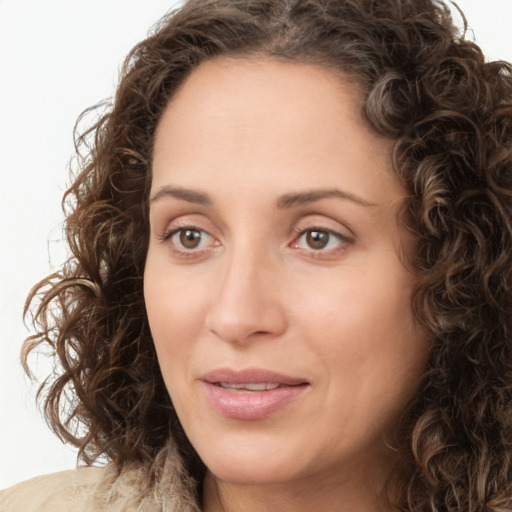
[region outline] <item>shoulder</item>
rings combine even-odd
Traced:
[[[56,511],[63,512],[102,512],[103,508],[99,506],[95,498],[96,490],[108,472],[108,468],[94,467],[90,466],[33,478],[0,492],[0,511],[5,512],[52,512]]]
[[[153,481],[151,467],[147,465],[136,465],[124,468],[120,473],[113,463],[103,467],[89,466],[33,478],[0,492],[0,512],[148,512],[158,512],[164,509],[170,512],[196,512],[200,510],[194,490],[195,482],[184,474],[175,455],[167,450],[164,455],[158,478]],[[158,465],[158,458],[154,462]]]

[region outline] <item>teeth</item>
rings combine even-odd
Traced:
[[[234,383],[220,382],[219,385],[224,388],[229,389],[237,390],[258,391],[262,391],[271,390],[275,389],[279,387],[279,383]]]

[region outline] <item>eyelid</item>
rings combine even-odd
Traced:
[[[339,220],[328,215],[316,212],[313,212],[302,216],[295,224],[294,229],[295,233],[299,233],[310,230],[314,230],[330,232],[335,234],[339,234],[342,238],[355,241],[358,237],[356,231],[351,224],[344,219],[339,219]]]
[[[347,251],[354,243],[354,239],[346,236],[338,232],[331,229],[316,227],[310,227],[299,231],[292,241],[289,246],[301,255],[310,259],[329,261],[336,261],[344,257]],[[330,237],[325,247],[318,248],[302,246],[302,240],[308,232],[314,232],[317,231],[327,233]],[[332,242],[331,237],[336,238],[334,247],[328,247]]]
[[[301,235],[307,232],[316,231],[324,232],[332,234],[344,240],[351,241],[355,238],[352,233],[349,235],[345,234],[339,230],[325,225],[318,224],[314,224],[304,227],[298,227],[293,230],[296,235]]]
[[[293,238],[288,247],[298,250],[302,254],[309,258],[311,257],[319,259],[330,260],[328,259],[336,260],[344,255],[351,245],[355,243],[357,239],[356,235],[352,227],[346,223],[318,213],[311,213],[300,218],[296,223],[293,230]],[[314,231],[328,233],[331,237],[335,237],[338,243],[333,247],[327,247],[333,243],[329,238],[326,248],[303,247],[301,241],[303,236]]]
[[[348,236],[333,229],[322,226],[315,225],[310,227],[299,229],[301,228],[295,229],[295,234],[297,235],[295,239],[309,232],[321,232],[330,234],[342,241],[348,243],[353,243],[355,239],[351,236]]]
[[[201,228],[191,225],[187,225],[183,226],[177,226],[169,229],[164,232],[164,234],[158,237],[164,242],[170,240],[173,236],[181,231],[189,230],[192,231],[197,231],[205,234],[212,238],[213,238],[211,234],[207,231]]]
[[[193,258],[197,259],[209,253],[220,244],[219,240],[209,230],[201,226],[205,222],[199,222],[186,216],[183,218],[178,218],[168,223],[162,233],[155,236],[162,244],[166,244],[169,249],[177,258],[182,259]],[[194,248],[188,249],[180,246],[171,239],[181,231],[192,230],[197,231],[208,237],[210,241],[206,243],[205,247]]]
[[[156,221],[155,225],[156,237],[161,240],[170,235],[173,230],[176,231],[182,229],[192,229],[204,232],[213,237],[212,232],[215,228],[206,216],[199,214],[181,213],[166,219],[161,219],[162,223]]]

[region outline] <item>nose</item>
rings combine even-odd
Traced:
[[[219,338],[231,344],[244,344],[258,338],[272,339],[282,334],[287,328],[286,317],[280,295],[278,280],[279,269],[269,261],[267,256],[249,251],[245,251],[231,257],[224,262],[215,284],[212,302],[206,318],[206,328]]]

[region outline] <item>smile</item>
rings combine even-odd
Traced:
[[[302,378],[291,377],[264,370],[252,370],[236,371],[229,369],[221,369],[206,374],[202,380],[202,387],[209,403],[215,412],[226,418],[241,420],[257,420],[266,418],[276,413],[305,395],[306,391],[312,386]]]

